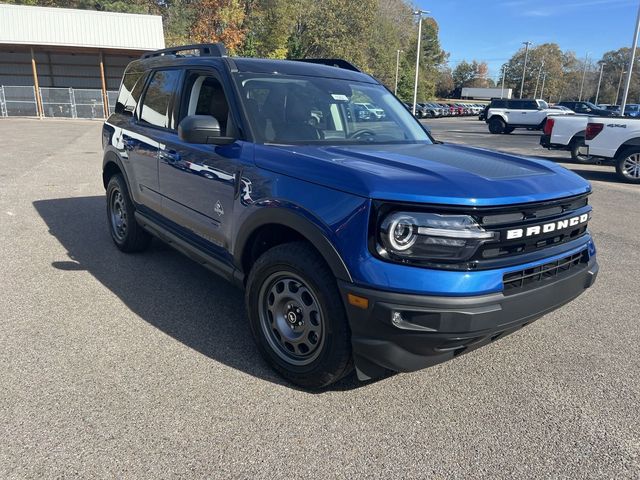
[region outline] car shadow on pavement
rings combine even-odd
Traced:
[[[217,361],[261,379],[292,388],[296,388],[277,375],[261,357],[252,340],[245,309],[243,292],[155,238],[148,252],[137,254],[122,254],[112,242],[106,224],[104,196],[94,196],[35,201],[33,205],[48,227],[49,231],[66,249],[70,259],[52,262],[52,268],[70,271],[79,270],[87,271],[120,299],[131,311],[150,324],[191,348]],[[364,385],[352,374],[329,388],[331,390],[350,390]]]

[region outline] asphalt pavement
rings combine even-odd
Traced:
[[[4,119],[0,120],[0,458],[0,478],[470,478],[575,478],[640,479],[640,187],[619,183],[611,166],[562,164],[592,180],[594,216],[591,227],[599,248],[600,274],[596,285],[575,301],[515,333],[488,346],[426,370],[362,384],[351,376],[329,391],[313,394],[294,388],[280,379],[260,358],[250,338],[241,292],[158,241],[145,254],[124,255],[114,247],[107,232],[101,172],[100,122],[83,121]],[[435,138],[566,162],[568,152],[549,153],[537,146],[538,132],[517,131],[510,135],[489,135],[485,123],[469,118],[428,120]]]

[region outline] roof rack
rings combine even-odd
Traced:
[[[179,56],[179,52],[192,51],[198,51],[200,56],[223,57],[227,56],[227,51],[223,43],[214,43],[210,44],[194,44],[168,48],[146,53],[141,56],[142,59],[168,55]]]
[[[305,59],[294,59],[297,61],[325,65],[340,68],[357,72],[361,72],[361,70],[354,65],[347,61],[342,59],[338,59],[309,58]]]

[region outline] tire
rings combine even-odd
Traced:
[[[640,147],[631,147],[624,150],[616,157],[615,164],[617,173],[625,182],[636,184],[640,184]]]
[[[588,164],[593,163],[593,157],[583,152],[582,149],[586,146],[584,138],[578,138],[572,142],[571,149],[571,156],[574,161],[581,164]]]
[[[534,128],[534,130],[538,130],[543,131],[546,124],[547,119],[546,118],[537,126],[539,127]]]
[[[499,134],[503,133],[506,127],[505,123],[501,118],[497,117],[492,117],[489,121],[489,129],[490,133],[495,134]]]
[[[515,129],[515,127],[506,127],[503,132],[504,134],[508,134],[512,133]]]
[[[115,174],[109,180],[106,191],[107,205],[107,221],[110,233],[113,240],[117,247],[122,251],[128,253],[139,252],[148,248],[151,241],[151,235],[140,226],[135,219],[135,208],[129,194],[125,180],[121,174]]]
[[[276,246],[265,253],[255,262],[248,277],[245,300],[252,334],[262,356],[285,379],[306,389],[318,390],[336,382],[353,370],[353,364],[349,328],[344,306],[333,274],[323,259],[311,246],[304,242],[293,242]]]

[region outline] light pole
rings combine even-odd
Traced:
[[[419,23],[417,43],[416,66],[414,86],[414,90],[412,110],[413,115],[415,116],[416,111],[417,93],[418,87],[419,69],[419,65],[421,53],[421,28],[423,16],[431,12],[423,10],[417,10],[412,13],[419,17]]]
[[[501,96],[500,98],[502,99],[504,95],[504,89],[505,77],[507,68],[506,64],[504,65],[503,66],[502,79],[501,92]]]
[[[529,46],[532,45],[532,42],[528,41],[524,42],[522,42],[525,46],[525,55],[523,68],[521,84],[520,93],[519,98],[522,98],[526,71],[528,52]]]
[[[601,61],[597,63],[599,63],[601,68],[600,69],[600,73],[598,82],[596,95],[595,99],[595,103],[596,105],[598,104],[599,92],[600,90],[603,73],[603,69],[605,64],[605,62]]]
[[[640,6],[639,6],[632,46],[631,49],[631,57],[626,78],[625,87],[620,110],[622,116],[624,116],[625,109],[628,96],[633,69],[634,65],[639,33],[640,33]]]
[[[619,82],[618,86],[615,100],[615,104],[618,104],[618,100],[620,96],[620,89],[622,84],[622,80],[625,73],[628,71],[624,70],[624,65],[623,68],[621,70]]]
[[[394,95],[398,96],[397,95],[398,80],[399,70],[399,61],[400,53],[402,53],[404,51],[399,49],[397,51],[396,74],[395,77],[395,84]]]
[[[579,97],[579,101],[583,100],[582,99],[583,90],[586,74],[588,62],[588,56],[590,52],[589,52],[585,55],[585,59],[583,73],[580,90]]]

